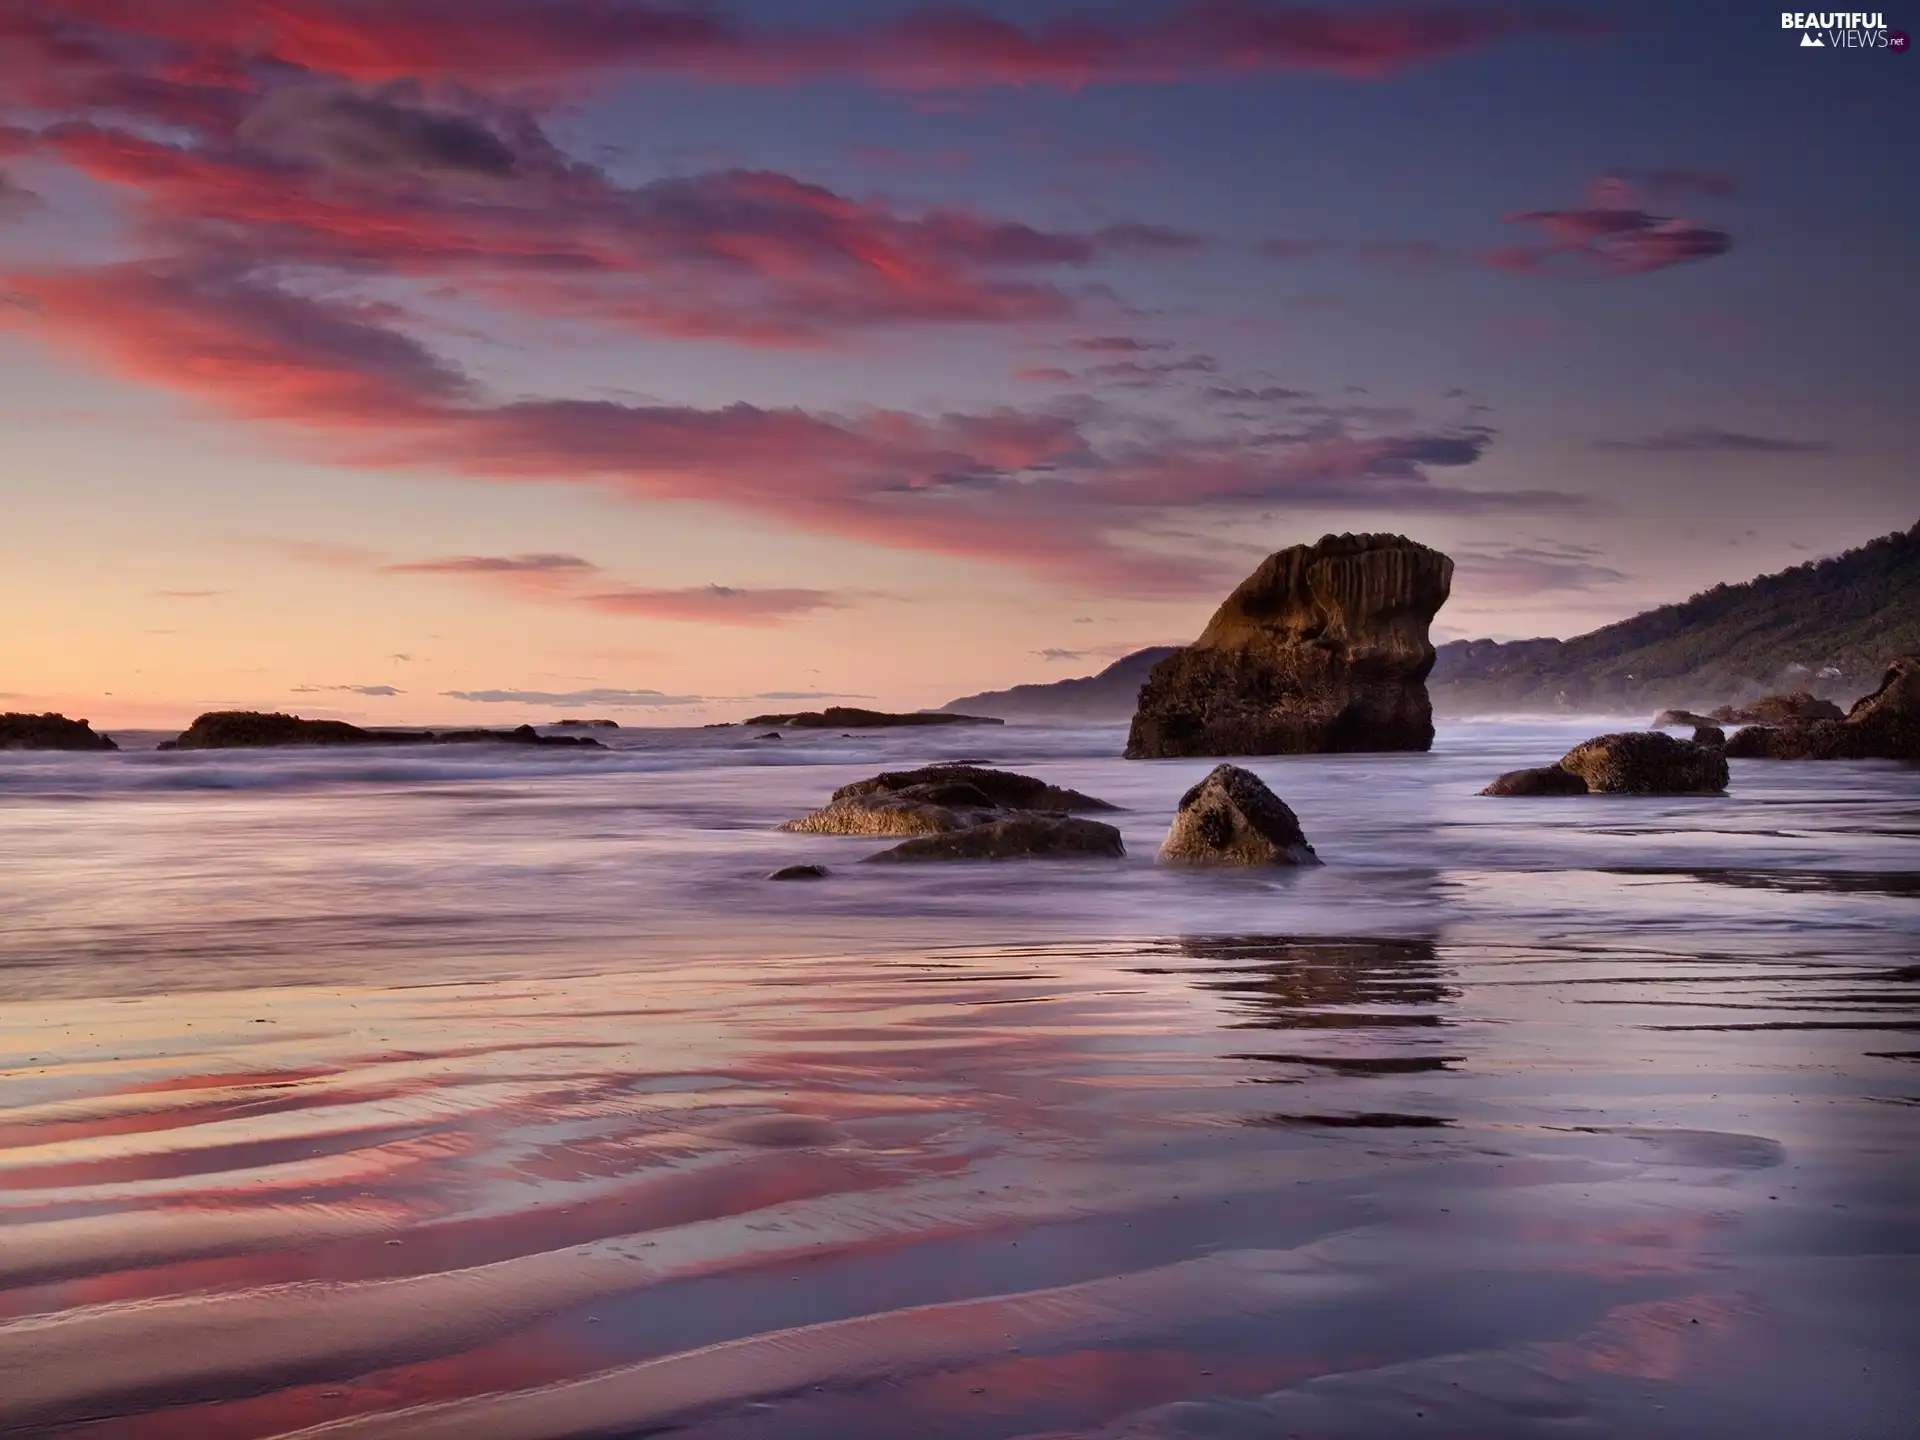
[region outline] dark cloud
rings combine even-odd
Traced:
[[[1091,354],[1141,354],[1174,349],[1175,341],[1159,339],[1150,339],[1127,335],[1102,335],[1072,338],[1066,342],[1068,348]]]
[[[1518,212],[1506,217],[1507,223],[1532,227],[1546,237],[1546,245],[1505,247],[1488,255],[1488,263],[1510,270],[1537,270],[1568,258],[1623,275],[1641,274],[1725,254],[1733,243],[1728,231],[1682,218],[1654,214],[1641,206],[1631,183],[1619,176],[1609,176],[1596,183],[1588,206],[1573,209]]]
[[[387,574],[514,575],[594,572],[598,567],[578,556],[555,553],[535,553],[509,556],[457,556],[392,564],[381,567]]]
[[[1600,552],[1588,546],[1540,543],[1533,545],[1454,547],[1458,591],[1508,598],[1525,597],[1555,591],[1580,591],[1625,583],[1633,577],[1600,562]]]
[[[1261,387],[1227,386],[1206,386],[1201,393],[1208,399],[1231,403],[1273,404],[1311,398],[1311,392],[1275,386]]]
[[[1032,652],[1035,656],[1049,662],[1079,661],[1084,659],[1088,652],[1054,647],[1048,647]]]
[[[226,592],[212,589],[166,589],[156,592],[160,597],[174,599],[201,599],[217,597]]]
[[[269,153],[313,159],[340,169],[370,171],[401,169],[503,178],[514,173],[518,162],[512,147],[476,118],[424,104],[410,85],[395,85],[369,94],[346,87],[307,85],[271,92],[239,127],[240,140]]]
[[[293,693],[323,693],[327,692],[348,693],[366,697],[393,697],[406,693],[389,685],[379,684],[357,685],[352,684],[340,685],[315,685],[309,684],[292,687]]]
[[[1834,448],[1830,441],[1772,437],[1708,427],[1674,428],[1657,434],[1636,438],[1595,440],[1593,448],[1605,451],[1680,454],[1726,453],[1753,455],[1830,453]]]

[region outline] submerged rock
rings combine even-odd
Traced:
[[[1729,740],[1726,753],[1737,758],[1792,759],[1884,759],[1920,761],[1920,653],[1893,658],[1878,689],[1855,703],[1842,720],[1825,719],[1775,726],[1754,725],[1739,731]]]
[[[827,878],[831,873],[827,867],[817,864],[794,864],[779,868],[767,875],[767,879],[773,881],[799,881],[818,880]]]
[[[794,728],[839,728],[843,729],[954,725],[1000,725],[1006,723],[999,718],[930,711],[898,713],[877,711],[855,707],[834,706],[821,711],[757,716],[741,722],[746,725],[783,725]]]
[[[1584,795],[1590,792],[1587,782],[1579,776],[1557,765],[1505,772],[1479,793],[1486,796],[1541,796]]]
[[[1846,717],[1838,705],[1805,692],[1795,692],[1791,694],[1769,696],[1742,706],[1722,706],[1712,712],[1706,723],[1745,725],[1750,724],[1775,724],[1827,720],[1838,721]]]
[[[1158,856],[1162,863],[1229,866],[1314,865],[1321,864],[1292,810],[1253,773],[1235,765],[1222,764],[1184,794]]]
[[[31,714],[16,712],[0,713],[0,750],[116,751],[119,746],[109,737],[94,731],[86,719],[75,720],[58,713]]]
[[[1223,603],[1197,641],[1155,664],[1142,688],[1127,747],[1128,758],[1430,749],[1433,737],[1432,706],[1424,683],[1435,661],[1428,625],[1449,594],[1453,565],[1448,557],[1399,535],[1329,535],[1315,545],[1290,547],[1267,558]]]
[[[1023,814],[907,841],[866,858],[871,862],[911,862],[957,860],[999,860],[1037,858],[1125,858],[1125,849],[1119,830],[1109,824],[1056,814]]]
[[[1558,765],[1582,779],[1591,793],[1679,794],[1723,792],[1729,777],[1724,751],[1657,732],[1627,732],[1596,737],[1569,751]]]

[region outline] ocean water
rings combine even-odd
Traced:
[[[1497,771],[1550,760],[1606,721],[1450,724],[1430,754],[1249,761],[1296,810],[1326,866],[1279,873],[1161,871],[1152,858],[1178,797],[1208,763],[1120,761],[1118,729],[997,728],[751,737],[741,730],[617,732],[608,750],[151,752],[0,758],[0,1434],[227,1440],[266,1436],[1133,1437],[1914,1436],[1920,1393],[1920,768],[1736,761],[1726,797],[1492,800],[1474,793]],[[779,834],[773,827],[875,770],[964,757],[1031,772],[1121,804],[1127,861],[863,867],[881,841]],[[832,867],[823,883],[773,884],[766,872],[805,859]]]

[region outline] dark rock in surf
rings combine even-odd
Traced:
[[[833,728],[844,729],[963,725],[1002,725],[1004,721],[997,718],[953,713],[928,711],[900,713],[836,706],[817,712],[801,712],[753,717],[741,723],[748,725],[783,725],[792,728]]]
[[[596,738],[571,736],[543,736],[530,724],[508,731],[477,729],[445,732],[372,730],[335,720],[311,720],[283,713],[229,711],[202,713],[177,739],[162,743],[160,750],[296,747],[300,746],[433,745],[492,743],[569,748],[606,748]]]
[[[832,873],[826,866],[815,864],[793,864],[776,869],[765,877],[771,881],[805,881],[826,879]]]
[[[1837,721],[1844,719],[1846,714],[1833,702],[1818,698],[1807,692],[1796,692],[1791,694],[1769,696],[1742,706],[1723,706],[1713,711],[1706,723],[1743,725],[1754,724],[1780,724],[1826,720]]]
[[[1080,792],[1056,787],[1033,777],[965,764],[936,764],[909,771],[889,772],[838,788],[825,808],[779,827],[789,832],[855,835],[926,835],[950,833],[1028,813],[1063,814],[1105,811],[1116,807]]]
[[[1877,759],[1920,761],[1920,654],[1909,654],[1892,659],[1878,689],[1856,702],[1841,721],[1828,719],[1772,726],[1756,725],[1740,730],[1729,740],[1726,753],[1733,757],[1794,760]]]
[[[57,713],[32,714],[15,712],[0,713],[0,750],[116,751],[119,746],[109,737],[94,731],[86,719],[74,720]]]
[[[1119,830],[1108,824],[1055,814],[1024,814],[909,840],[867,858],[871,862],[910,862],[1068,858],[1124,859],[1125,850]]]
[[[1232,764],[1222,764],[1184,794],[1159,854],[1161,863],[1228,866],[1309,866],[1321,863],[1303,832],[1295,813],[1253,773]]]
[[[1725,731],[1717,725],[1703,724],[1695,727],[1692,739],[1695,744],[1717,747],[1724,747],[1727,742]]]
[[[1508,772],[1499,776],[1479,793],[1485,796],[1547,796],[1584,795],[1589,793],[1588,784],[1578,775],[1554,765]]]
[[[1427,627],[1449,595],[1453,566],[1449,557],[1397,535],[1348,534],[1286,549],[1267,558],[1221,605],[1198,640],[1155,664],[1142,690],[1125,754],[1130,758],[1371,751],[1428,750],[1433,740],[1432,709],[1425,682],[1436,658]]]
[[[1600,736],[1581,744],[1563,756],[1558,766],[1582,779],[1590,793],[1675,794],[1724,792],[1729,778],[1724,751],[1657,732],[1628,732]]]
[[[1652,721],[1652,728],[1658,729],[1673,727],[1701,727],[1715,723],[1711,716],[1705,716],[1683,709],[1670,709],[1659,712]]]

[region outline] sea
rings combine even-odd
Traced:
[[[1431,753],[1246,760],[1300,816],[1321,868],[1195,872],[1154,863],[1175,805],[1211,761],[1123,761],[1121,728],[964,727],[857,732],[624,728],[599,751],[485,747],[160,753],[159,735],[119,734],[120,754],[0,753],[0,1435],[105,1440],[548,1440],[673,1434],[703,1440],[1339,1440],[1654,1437],[1873,1440],[1920,1436],[1920,767],[1735,760],[1725,796],[1484,799],[1485,782],[1625,722],[1596,717],[1444,722]],[[839,785],[883,770],[959,758],[1021,771],[1113,801],[1127,859],[867,866],[884,841],[780,833]],[[774,883],[771,870],[824,863],[825,880]]]

